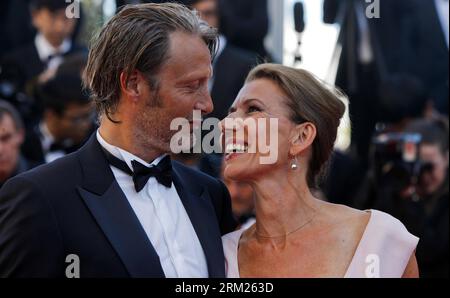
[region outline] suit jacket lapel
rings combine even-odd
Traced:
[[[217,224],[217,219],[214,208],[210,201],[210,196],[207,190],[203,188],[195,190],[184,182],[183,184],[180,173],[174,164],[173,171],[173,182],[180,197],[192,224],[203,249],[207,261],[208,267],[209,277],[214,278],[221,278],[225,277],[224,254],[221,239],[221,234]]]
[[[157,254],[125,196],[115,179],[113,174],[96,138],[95,133],[83,148],[79,150],[80,156],[80,161],[83,169],[84,179],[83,186],[78,188],[79,193],[97,222],[127,269],[131,277],[164,277],[164,273]]]

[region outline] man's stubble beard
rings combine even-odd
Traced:
[[[133,132],[134,138],[139,145],[139,147],[149,151],[156,151],[162,154],[166,153],[170,153],[170,141],[174,133],[170,129],[170,124],[172,119],[168,119],[167,115],[163,114],[163,107],[162,100],[159,96],[159,94],[156,94],[146,102],[135,118],[135,120]]]

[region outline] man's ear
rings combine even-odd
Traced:
[[[317,133],[316,128],[314,124],[310,122],[306,122],[298,125],[294,128],[293,133],[291,139],[290,156],[296,156],[301,154],[311,146],[315,139]]]
[[[122,94],[126,95],[126,97],[137,100],[136,99],[142,94],[140,94],[141,92],[139,86],[143,81],[144,78],[143,78],[142,74],[138,71],[134,71],[129,74],[122,72],[120,75],[120,82],[121,90]]]

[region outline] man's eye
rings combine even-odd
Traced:
[[[200,81],[196,81],[196,82],[191,83],[188,85],[186,86],[190,89],[195,90],[199,89],[201,85]]]

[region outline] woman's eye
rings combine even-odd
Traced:
[[[248,113],[260,112],[262,110],[258,107],[254,106],[249,106],[248,109]]]

